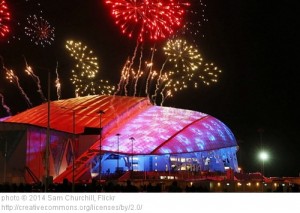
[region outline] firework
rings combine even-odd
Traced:
[[[124,91],[126,97],[130,92],[129,90],[128,92],[128,87],[134,90],[132,96],[136,96],[137,91],[137,87],[139,79],[143,74],[142,68],[143,54],[143,44],[138,41],[137,40],[136,46],[134,50],[133,55],[130,60],[130,57],[126,60],[124,65],[121,71],[121,75],[117,88],[115,92],[115,95],[119,93],[121,95],[124,88]],[[139,59],[137,72],[136,69],[132,66],[134,66],[137,56]],[[140,50],[139,52],[138,54],[138,50]]]
[[[36,15],[32,15],[27,18],[27,25],[25,28],[25,34],[31,38],[29,39],[37,45],[40,45],[44,47],[46,44],[49,45],[54,41],[54,27],[51,26],[46,20],[41,17],[37,17]]]
[[[132,68],[133,65],[136,57],[138,48],[139,46],[139,42],[137,42],[134,52],[133,56],[130,63],[129,64],[124,71],[126,81],[125,82],[124,87],[125,95],[126,97],[128,92],[127,90],[127,86],[129,83],[131,74],[134,74],[134,70]]]
[[[186,15],[185,23],[184,23],[182,28],[179,29],[179,34],[184,35],[184,37],[190,41],[193,41],[193,43],[197,43],[196,39],[203,38],[204,36],[203,30],[202,32],[201,29],[206,22],[208,22],[208,20],[206,17],[205,13],[206,9],[206,5],[203,0],[196,0],[192,2],[192,7],[187,8]]]
[[[97,91],[99,91],[98,93],[102,95],[112,95],[116,89],[115,86],[110,85],[110,83],[106,80],[100,80],[100,82],[98,84]]]
[[[193,72],[198,69],[201,65],[203,60],[200,54],[197,49],[193,46],[188,44],[185,40],[177,39],[172,39],[167,42],[165,47],[163,48],[164,52],[167,57],[169,61],[169,62],[174,63],[176,73],[177,72],[187,72],[189,76],[190,75],[193,75]]]
[[[20,87],[19,78],[14,74],[13,70],[10,70],[4,67],[4,69],[6,72],[6,79],[8,79],[11,83],[15,83],[25,99],[29,108],[32,107],[32,104],[30,100],[21,86]]]
[[[127,59],[121,71],[121,74],[119,82],[117,86],[117,88],[114,94],[115,95],[116,95],[121,92],[122,92],[124,81],[126,80],[128,67],[129,67],[130,61],[131,60]]]
[[[143,75],[143,71],[141,69],[142,65],[143,53],[143,46],[141,46],[140,52],[139,63],[138,70],[135,74],[134,72],[134,92],[133,96],[135,97],[136,95],[138,82],[139,78]]]
[[[163,106],[163,104],[165,101],[167,97],[172,97],[173,95],[171,91],[172,90],[166,90],[170,84],[171,81],[168,81],[168,85],[167,83],[163,89],[162,89],[160,93],[161,95],[161,101],[160,105]]]
[[[173,83],[174,88],[178,88],[180,90],[186,87],[189,82],[194,81],[194,87],[198,87],[198,82],[200,81],[206,85],[217,82],[218,76],[221,72],[218,68],[214,63],[210,63],[204,62],[204,60],[201,56],[197,49],[191,45],[188,45],[186,41],[178,39],[173,40],[169,40],[164,48],[165,54],[168,58],[170,63],[174,65],[175,72],[171,74],[178,79],[182,79]]]
[[[7,25],[10,20],[10,14],[6,3],[5,0],[0,0],[0,34],[2,37],[6,36],[6,34],[10,32],[8,25]]]
[[[121,28],[123,33],[127,34],[131,37],[137,37],[137,44],[132,57],[128,57],[122,70],[119,84],[116,93],[130,95],[130,86],[133,86],[133,96],[137,96],[137,88],[145,89],[143,92],[141,89],[139,95],[146,95],[153,103],[162,105],[166,99],[174,96],[177,92],[192,86],[197,87],[200,82],[206,85],[217,82],[218,76],[221,71],[211,63],[204,62],[196,44],[194,37],[198,38],[201,32],[199,29],[206,20],[205,15],[205,5],[202,0],[197,0],[196,4],[197,10],[194,7],[189,10],[189,4],[185,4],[182,0],[177,1],[167,0],[106,0],[106,3],[111,6],[113,15],[117,23]],[[150,58],[144,59],[145,54],[141,44],[139,58],[138,55],[139,42],[144,45],[144,40],[147,38],[154,40],[170,37],[163,50],[167,60],[162,61],[158,57],[158,61],[163,63],[157,69],[157,58],[154,56],[156,51],[155,44],[151,49],[151,54]],[[158,23],[157,18],[169,26],[164,28]],[[179,38],[179,34],[189,39],[190,42]],[[169,4],[168,13],[163,9]],[[172,24],[178,21],[176,20],[180,20],[180,25]],[[175,13],[181,9],[183,13]],[[174,21],[169,23],[171,16]],[[157,21],[154,27],[151,25]],[[153,15],[154,10],[157,14]],[[142,61],[146,62],[143,65]]]
[[[155,76],[156,80],[156,84],[154,92],[151,97],[151,101],[156,104],[160,101],[161,106],[166,99],[166,98],[171,97],[176,93],[191,86],[191,85],[197,88],[199,83],[200,82],[206,85],[217,82],[219,73],[221,73],[217,66],[212,63],[203,63],[204,60],[198,50],[193,46],[188,44],[185,40],[175,39],[173,40],[169,40],[164,48],[164,52],[167,57],[166,61],[162,65],[160,70],[157,76]],[[160,97],[158,100],[156,99],[160,93]],[[167,67],[167,62],[170,64]]]
[[[153,64],[154,54],[156,51],[155,46],[154,46],[151,51],[151,57],[150,62],[147,62],[146,60],[146,67],[148,71],[147,79],[146,80],[145,93],[147,96],[148,98],[149,96],[150,84],[149,82],[151,78],[152,75],[153,77]]]
[[[199,74],[198,78],[206,85],[210,85],[210,83],[216,83],[218,80],[218,74],[222,72],[218,67],[213,64],[215,63],[206,63],[205,62],[204,67]],[[197,85],[195,82],[195,87],[197,87]]]
[[[56,87],[58,100],[60,100],[61,96],[61,85],[58,72],[58,61],[57,64],[56,69],[55,73],[56,71],[56,76],[55,85]]]
[[[125,63],[121,72],[121,76],[116,90],[114,94],[136,96],[138,92],[137,93],[138,87],[140,90],[139,95],[146,95],[152,102],[156,104],[156,97],[159,93],[161,89],[165,87],[165,85],[171,82],[168,78],[170,76],[169,72],[165,72],[164,65],[168,62],[166,61],[158,72],[155,66],[155,53],[157,50],[154,45],[151,49],[150,55],[150,59],[148,60],[143,59],[144,55],[143,48],[142,44],[141,46],[137,45],[133,53],[133,56],[128,58]],[[140,49],[138,52],[138,47]],[[168,92],[170,91],[168,88]]]
[[[163,82],[167,80],[167,76],[165,74],[163,75],[164,68],[167,62],[167,59],[163,64],[159,72],[158,77],[156,82],[155,91],[153,95],[152,94],[151,98],[154,103],[156,102],[156,98],[158,94],[159,88],[159,87],[161,84],[161,82]]]
[[[156,105],[162,105],[166,99],[174,96],[178,92],[192,86],[197,89],[199,83],[202,83],[206,85],[217,82],[219,73],[222,73],[215,64],[205,62],[197,48],[189,44],[183,40],[175,39],[167,42],[167,44],[164,48],[164,52],[167,57],[158,70],[157,56],[156,58],[155,55],[156,50],[155,46],[152,47],[150,57],[148,60],[142,59],[143,55],[142,47],[138,58],[137,50],[136,48],[131,59],[127,59],[121,73],[121,78],[116,91],[115,94],[122,94],[122,91],[126,95],[131,95],[135,96],[137,93],[137,88],[140,88],[140,92],[144,88],[146,89],[138,95],[146,95],[152,103]],[[133,86],[133,94],[130,93],[131,86]],[[133,82],[130,86],[128,82]],[[143,64],[142,67],[142,60],[145,60]],[[143,81],[139,79],[144,79]]]
[[[197,74],[196,72],[202,64],[203,59],[197,49],[193,46],[188,44],[185,40],[177,39],[172,39],[168,41],[163,49],[168,61],[174,65],[173,71],[170,71],[170,75],[173,79],[177,79],[171,84],[175,92],[176,91],[181,90],[188,87],[188,82]]]
[[[71,83],[75,85],[75,95],[77,96],[81,96],[87,94],[92,95],[90,94],[95,94],[95,89],[94,80],[99,68],[97,60],[99,59],[93,55],[93,51],[88,49],[88,47],[84,45],[80,42],[76,42],[72,40],[68,40],[66,43],[66,47],[69,52],[70,52],[70,56],[75,59],[76,63],[76,70],[72,69],[72,76],[71,81],[73,82]]]
[[[0,92],[0,94],[1,102],[2,106],[6,111],[9,115],[11,115],[11,111],[9,107],[5,104],[4,97]]]
[[[68,40],[66,43],[66,49],[70,52],[70,56],[75,59],[76,62],[75,69],[72,70],[72,76],[71,81],[75,88],[75,96],[91,95],[95,94],[99,92],[102,93],[111,94],[115,90],[113,86],[109,86],[108,82],[100,79],[100,82],[97,82],[96,76],[98,73],[99,67],[98,62],[98,58],[94,55],[93,51],[88,49],[88,47],[84,45],[80,42],[76,42],[72,40]]]
[[[122,33],[126,34],[130,37],[136,36],[140,41],[144,41],[144,37],[148,37],[152,40],[156,40],[161,38],[165,38],[174,33],[181,25],[182,27],[183,17],[186,9],[189,5],[189,3],[185,2],[170,0],[106,0],[106,4],[111,5],[112,14],[115,19],[115,23],[120,26]]]
[[[40,95],[41,98],[45,103],[47,100],[44,95],[42,89],[40,80],[38,76],[36,75],[35,74],[31,66],[28,65],[26,60],[24,56],[25,64],[25,72],[32,77],[34,81],[37,85],[38,89],[37,91]]]
[[[24,31],[26,26],[31,28],[31,26],[28,26],[28,21],[27,19],[35,14],[35,16],[43,16],[44,13],[42,5],[39,2],[39,0],[10,0],[12,1],[8,1],[12,7],[14,12],[13,14],[13,18],[10,22],[10,26],[11,30],[10,35],[7,42],[11,44],[23,40],[26,38],[25,40],[28,40],[28,37]]]

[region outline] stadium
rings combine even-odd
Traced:
[[[65,180],[80,182],[96,179],[104,180],[109,177],[114,177],[120,180],[133,177],[129,174],[144,178],[175,179],[185,178],[184,174],[196,174],[204,172],[219,172],[223,173],[228,169],[234,172],[238,172],[238,164],[236,154],[238,147],[235,137],[229,128],[219,120],[207,114],[189,110],[152,105],[146,97],[140,97],[93,95],[49,102],[27,110],[16,115],[1,119],[0,130],[1,152],[5,154],[0,156],[1,177],[6,181],[29,183],[41,181],[46,177],[51,177],[54,182],[61,183]]]

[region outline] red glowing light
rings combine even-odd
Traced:
[[[10,18],[10,14],[6,3],[5,0],[0,0],[0,34],[3,38],[9,31],[9,28],[7,24],[8,21],[9,23]]]
[[[184,14],[185,14],[185,8],[189,6],[190,4],[186,2],[182,2],[181,0],[106,0],[105,3],[111,6],[112,14],[116,21],[115,23],[120,26],[122,33],[126,34],[130,37],[137,35],[138,40],[143,41],[146,36],[150,38],[151,40],[155,40],[167,37],[175,32],[175,30],[182,26]]]

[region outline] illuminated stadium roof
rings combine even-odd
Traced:
[[[84,132],[84,127],[100,127],[100,120],[99,109],[105,112],[101,117],[101,127],[103,127],[102,148],[103,152],[118,152],[128,154],[151,154],[155,155],[198,152],[238,146],[233,134],[227,126],[217,119],[209,115],[199,112],[168,107],[154,106],[149,102],[147,98],[135,97],[109,96],[87,96],[70,99],[54,101],[50,103],[50,128],[59,131],[80,134]],[[28,124],[41,127],[46,128],[48,115],[47,111],[48,107],[46,103],[6,119],[5,122]],[[117,133],[119,133],[119,150],[117,147]],[[99,148],[96,141],[94,148]],[[135,140],[129,140],[131,136]],[[72,128],[75,123],[75,130]]]
[[[75,119],[75,133],[80,134],[84,132],[84,127],[91,127],[100,128],[100,120],[99,111],[101,110],[105,112],[101,119],[102,127],[109,126],[109,124],[117,119],[126,116],[127,112],[133,113],[137,110],[145,108],[149,103],[146,98],[134,97],[106,96],[86,96],[82,97],[74,98],[64,100],[52,101],[50,104],[50,128],[55,130],[74,133],[73,126]],[[43,104],[20,113],[5,120],[7,122],[29,124],[46,128],[48,120],[48,103]]]

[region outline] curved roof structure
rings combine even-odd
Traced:
[[[148,108],[130,120],[125,124],[117,129],[116,133],[120,133],[119,140],[120,152],[134,154],[151,154],[155,155],[160,154],[167,154],[198,152],[229,147],[236,146],[236,141],[231,131],[220,121],[209,115],[193,111],[167,107],[153,106]],[[116,151],[116,137],[114,133],[105,137],[102,144],[104,150]],[[135,139],[130,140],[131,136]]]
[[[227,126],[219,120],[209,115],[199,112],[189,110],[158,106],[154,106],[149,102],[147,98],[136,97],[110,96],[98,96],[94,95],[50,102],[50,128],[56,130],[71,133],[79,134],[83,133],[85,127],[103,127],[102,146],[103,152],[118,152],[128,154],[151,154],[155,155],[198,152],[237,146],[235,138],[233,134]],[[28,124],[46,128],[48,119],[48,104],[46,103],[6,119],[5,122]],[[98,141],[91,148],[99,149]],[[105,114],[98,114],[101,109]],[[120,134],[118,139],[116,134]]]
[[[101,127],[109,126],[111,122],[113,122],[125,116],[127,111],[133,113],[136,111],[144,108],[150,104],[146,98],[134,97],[108,96],[99,96],[95,95],[93,96],[87,96],[68,99],[64,100],[52,101],[50,104],[50,128],[56,130],[71,133],[80,134],[84,132],[84,127],[89,127],[100,128],[100,111],[102,111],[106,114],[101,115]],[[35,107],[8,118],[5,122],[28,124],[46,128],[48,125],[48,102]]]

